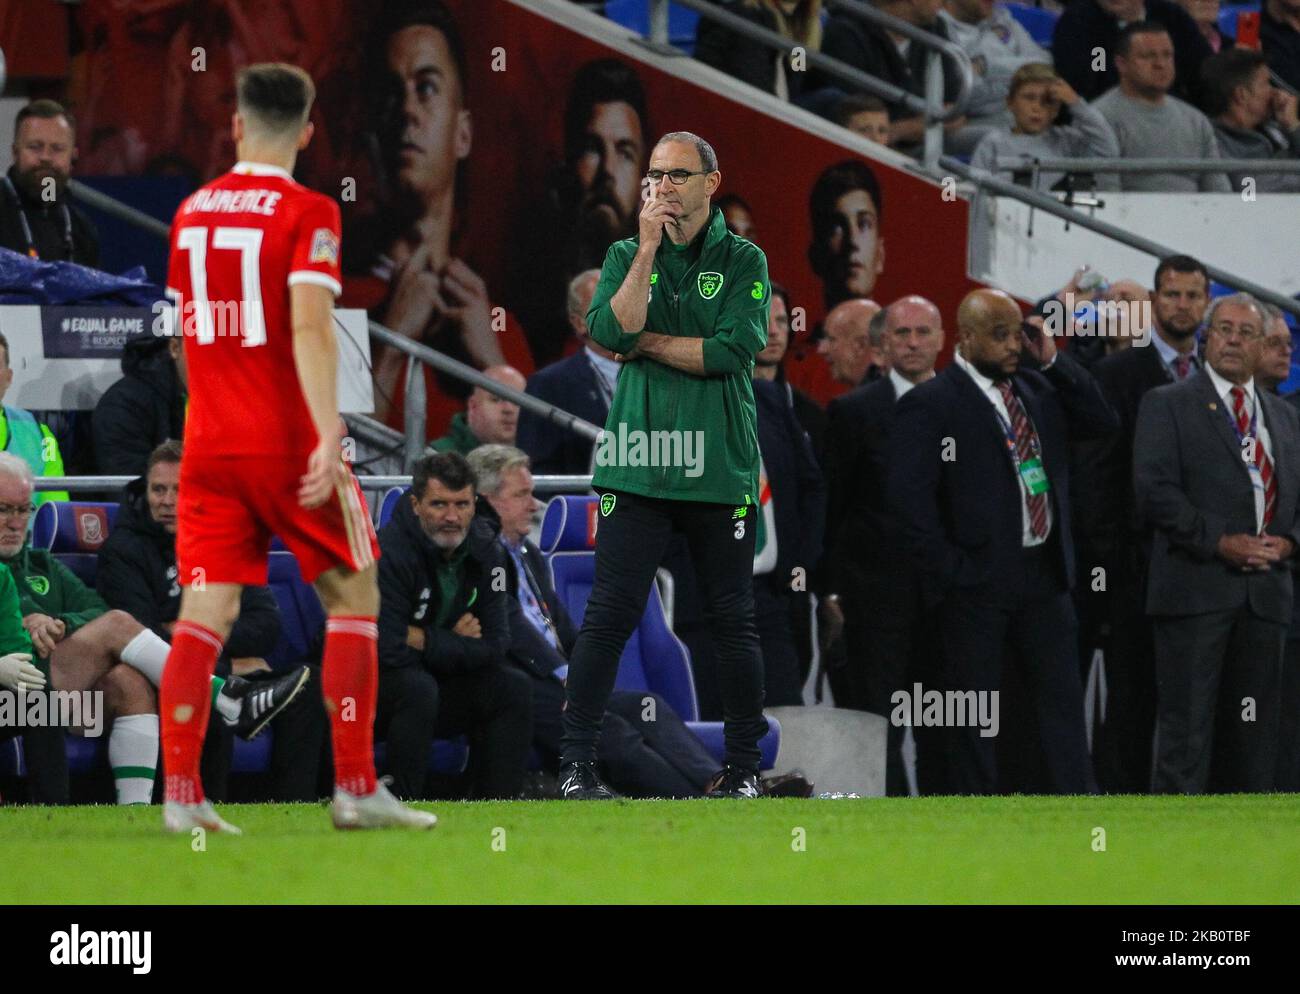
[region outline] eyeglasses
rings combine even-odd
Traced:
[[[1276,336],[1265,341],[1265,347],[1273,351],[1281,353],[1291,353],[1294,349],[1294,344],[1290,337],[1286,337]]]
[[[659,184],[666,174],[673,184],[679,186],[685,184],[690,177],[700,175],[707,175],[707,170],[693,171],[682,169],[676,169],[667,171],[655,169],[649,169],[645,177],[653,184]]]
[[[1262,337],[1262,331],[1247,327],[1241,327],[1225,323],[1210,327],[1210,331],[1221,338],[1240,337],[1243,341],[1252,342]]]
[[[35,506],[30,503],[26,505],[14,505],[0,504],[0,520],[15,518],[25,517],[34,512]]]

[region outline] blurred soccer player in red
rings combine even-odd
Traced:
[[[178,520],[177,552],[184,593],[161,689],[165,829],[236,832],[203,797],[198,763],[209,714],[209,677],[238,611],[242,586],[266,583],[269,540],[276,534],[297,557],[303,577],[314,584],[328,614],[321,683],[332,732],[336,784],[331,811],[336,828],[431,827],[437,818],[402,806],[375,777],[372,743],[377,683],[377,543],[358,484],[342,458],[343,427],[336,400],[337,353],[332,323],[333,300],[340,292],[340,217],[337,203],[294,182],[290,171],[314,131],[307,118],[316,92],[309,76],[295,66],[266,62],[240,71],[232,133],[240,160],[232,170],[183,201],[173,222],[168,282],[188,362],[190,394]]]

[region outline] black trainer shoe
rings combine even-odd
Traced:
[[[586,762],[564,764],[561,768],[559,775],[559,796],[564,799],[593,800],[615,799],[621,796],[614,791],[599,778],[593,763]]]
[[[302,666],[274,680],[252,681],[233,676],[228,679],[221,692],[240,701],[240,716],[231,726],[235,734],[246,740],[252,740],[264,730],[271,721],[288,707],[306,686],[310,678],[310,669],[306,666]]]
[[[711,781],[705,791],[705,797],[759,798],[763,794],[756,772],[727,764]]]
[[[815,787],[801,770],[795,770],[787,774],[769,778],[765,778],[760,781],[761,792],[764,796],[777,797],[791,797],[808,798],[813,795]]]

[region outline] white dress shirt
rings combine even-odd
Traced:
[[[1258,404],[1253,377],[1241,386],[1245,393],[1245,411],[1248,420],[1254,419],[1257,409],[1259,414],[1256,424],[1257,437],[1269,459],[1276,467],[1271,442],[1262,407]],[[1250,473],[1254,493],[1256,533],[1262,533],[1266,500],[1266,495],[1262,477],[1254,466],[1243,459],[1243,463]],[[1207,362],[1205,368],[1230,420],[1235,424],[1235,415],[1231,395],[1232,388],[1236,385],[1218,374]]]
[[[993,380],[979,371],[961,355],[960,349],[956,349],[953,354],[955,363],[969,375],[998,413],[1000,427],[1011,425],[1011,418],[1000,390]],[[1046,537],[1041,538],[1034,535],[1032,527],[1028,503],[1028,488],[1012,459],[1011,468],[1020,484],[1022,519],[1022,546],[1027,547],[1039,546],[1046,541]],[[1053,514],[1049,490],[1047,505],[1047,533],[1050,534],[1053,523]],[[1056,486],[1055,481],[1049,481],[1049,485]],[[1030,417],[1026,407],[1026,418]]]

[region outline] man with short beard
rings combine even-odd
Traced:
[[[645,91],[633,67],[618,59],[600,59],[582,65],[572,77],[562,122],[564,159],[549,171],[541,217],[515,246],[516,298],[509,301],[527,328],[539,364],[569,352],[571,322],[566,308],[565,287],[579,272],[602,267],[609,244],[636,233],[647,147],[648,121]]]
[[[71,114],[55,101],[41,99],[30,103],[17,113],[12,151],[14,162],[0,184],[0,246],[46,261],[70,261],[89,266],[99,265],[98,235],[92,223],[70,203],[67,187],[76,152],[75,125]]]
[[[356,258],[346,258],[345,304],[366,308],[376,320],[397,333],[444,352],[480,370],[508,364],[528,375],[535,367],[523,330],[509,312],[496,313],[485,281],[458,252],[457,238],[468,220],[464,170],[473,142],[472,114],[468,105],[465,49],[454,18],[444,0],[413,0],[386,5],[369,47],[370,111],[374,121],[373,142],[380,174],[377,211],[360,225]],[[399,429],[404,426],[406,391],[411,359],[398,350],[375,342],[372,349],[376,417]],[[425,366],[426,438],[441,437],[471,391],[467,384]]]
[[[1107,695],[1105,723],[1098,729],[1092,752],[1100,786],[1109,792],[1146,792],[1150,787],[1156,692],[1151,620],[1144,613],[1142,598],[1150,555],[1151,533],[1139,520],[1133,489],[1134,442],[1139,408],[1146,394],[1160,386],[1188,379],[1201,369],[1197,335],[1208,301],[1209,277],[1202,263],[1187,256],[1173,256],[1161,262],[1155,271],[1152,309],[1153,327],[1148,346],[1125,349],[1101,359],[1092,370],[1119,417],[1120,430],[1106,437],[1078,441],[1074,447],[1076,528],[1085,569],[1103,568],[1106,578],[1105,590],[1094,590],[1092,583],[1081,584],[1075,599],[1084,621],[1110,629],[1104,647]],[[1097,643],[1082,647],[1090,653]],[[1085,624],[1085,637],[1093,629]]]
[[[509,798],[519,795],[533,733],[531,680],[506,660],[510,639],[506,588],[496,578],[505,576],[506,556],[498,541],[499,523],[476,514],[477,477],[462,455],[452,452],[426,455],[413,467],[413,485],[378,536],[380,547],[379,679],[375,737],[387,740],[387,767],[394,777],[393,790],[402,797],[422,796],[433,738],[467,735],[470,745],[470,796],[477,798]]]

